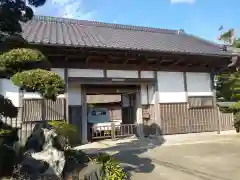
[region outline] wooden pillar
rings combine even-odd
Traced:
[[[141,89],[138,89],[136,95],[136,99],[135,104],[136,102],[136,119],[137,131],[137,135],[139,138],[143,138],[143,124],[142,111],[141,96]]]
[[[158,82],[157,73],[155,70],[154,74],[155,78],[155,86],[154,84],[155,90],[154,92],[155,94],[154,108],[155,114],[154,112],[155,117],[156,129],[156,135],[161,135],[161,132],[158,131],[161,131],[162,125],[161,116],[159,108],[159,93]]]
[[[222,133],[221,132],[222,127],[221,126],[221,119],[218,107],[217,106],[217,99],[216,94],[215,83],[214,79],[215,77],[215,73],[213,69],[210,75],[211,80],[210,82],[211,88],[213,95],[213,102],[214,114],[214,118],[216,121],[216,127],[217,125],[216,129],[218,134]]]
[[[66,122],[71,123],[69,117],[69,106],[68,99],[69,101],[68,94],[69,85],[68,80],[68,69],[66,68],[64,68],[64,74],[65,90],[64,96],[65,98],[65,106],[64,104],[65,110],[65,114],[64,114]]]
[[[81,128],[82,134],[82,144],[84,144],[88,143],[88,130],[87,115],[87,97],[86,90],[84,86],[85,85],[81,85],[81,96],[82,112],[82,120],[81,118],[82,124]]]

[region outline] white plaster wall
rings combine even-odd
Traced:
[[[138,71],[134,71],[120,70],[107,70],[107,77],[112,78],[138,78]]]
[[[148,85],[148,104],[155,104],[155,89],[154,85]]]
[[[52,71],[56,73],[64,80],[65,80],[64,75],[64,69],[62,68],[51,68],[51,72]]]
[[[159,103],[176,103],[185,102],[187,101],[185,89],[184,91],[184,79],[183,72],[163,72],[159,71],[161,72],[157,72],[158,85],[159,93]]]
[[[0,87],[1,91],[0,91],[2,95],[3,95],[7,98],[11,100],[13,104],[17,107],[19,107],[19,88],[12,83],[11,80],[3,79],[1,79],[0,82]]]
[[[40,94],[31,92],[24,92],[24,97],[23,95],[24,99],[41,99],[41,98]],[[64,98],[65,96],[66,95],[62,94],[57,97],[59,98]]]
[[[140,72],[141,78],[154,78],[154,71],[142,71]]]
[[[210,73],[198,73],[188,72],[186,73],[187,85],[187,92],[188,96],[212,96],[213,94],[211,87],[211,78]]]
[[[68,104],[71,105],[81,105],[81,100],[82,98],[81,93],[82,93],[81,89],[81,85],[76,86],[78,85],[72,86],[74,85],[69,85],[68,94]]]
[[[90,69],[68,69],[68,76],[71,77],[104,77],[104,70]]]
[[[146,84],[142,84],[141,87],[140,94],[141,100],[141,104],[144,105],[148,104],[148,96],[147,85]]]

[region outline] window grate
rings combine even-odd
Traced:
[[[191,108],[196,108],[213,107],[213,96],[190,96],[189,98],[188,96],[188,101],[190,109]]]

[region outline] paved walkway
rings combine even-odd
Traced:
[[[95,151],[104,151],[112,154],[121,161],[133,180],[143,180],[147,178],[163,180],[240,180],[240,133],[239,135],[233,132],[229,132],[218,136],[216,133],[207,133],[187,135],[167,136],[158,140],[154,138],[139,140],[133,138],[129,138],[124,140],[112,142],[108,141],[103,141],[99,147],[96,147],[97,143],[88,145],[88,150]]]
[[[239,153],[240,147],[240,136],[239,139],[234,138],[230,141],[218,142],[211,143],[191,144],[168,147],[159,147],[139,154],[133,151],[131,152],[119,154],[116,156],[123,162],[128,162],[132,165],[136,165],[134,168],[128,170],[132,175],[131,179],[135,180],[139,180],[147,178],[163,180],[240,180],[240,157]],[[140,161],[140,165],[137,165],[139,163]]]

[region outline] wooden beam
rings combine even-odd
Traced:
[[[87,64],[83,62],[67,62],[69,63],[61,62],[52,62],[52,66],[55,68],[64,68],[83,69],[100,69],[119,70],[139,70],[142,68],[138,65],[140,64],[127,64],[123,66],[118,64],[113,64],[95,63]],[[149,66],[145,66],[141,69],[143,70],[147,70],[154,71],[154,70],[159,71],[180,71],[205,72],[210,72],[211,67],[196,67],[178,66],[180,65],[172,66],[167,66],[152,64],[147,65]]]

